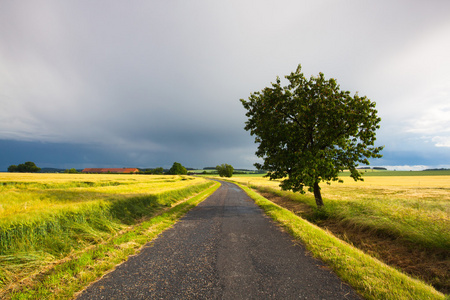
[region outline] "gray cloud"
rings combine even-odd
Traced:
[[[412,139],[419,156],[407,156],[420,161],[421,153],[439,151],[434,163],[447,158],[441,150],[450,146],[450,133],[441,125],[450,122],[447,112],[450,89],[450,41],[450,3],[443,1],[379,1],[375,2],[295,1],[236,1],[216,2],[199,1],[146,1],[127,3],[116,1],[39,1],[3,2],[0,11],[0,139],[7,141],[23,141],[83,145],[85,152],[91,145],[106,152],[118,152],[108,164],[112,164],[121,154],[130,164],[162,166],[166,161],[185,160],[185,164],[211,165],[228,161],[242,167],[250,167],[255,160],[253,139],[244,131],[245,113],[238,100],[268,85],[278,77],[293,71],[300,62],[307,77],[322,72],[337,79],[342,89],[360,92],[376,102],[383,121],[378,137],[389,153],[410,149]],[[417,163],[402,160],[402,164],[412,165]],[[390,164],[396,164],[393,153]]]

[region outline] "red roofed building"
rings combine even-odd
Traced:
[[[125,174],[123,173],[129,174],[133,173],[137,173],[140,171],[136,168],[86,168],[82,170],[82,173],[108,173]]]

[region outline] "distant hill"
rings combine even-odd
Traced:
[[[65,169],[51,168],[40,168],[42,169],[38,172],[41,173],[64,173]]]
[[[65,173],[66,169],[52,168],[40,168],[42,169],[38,172],[41,173]],[[80,172],[83,170],[81,169],[77,169],[78,172]]]
[[[378,170],[387,170],[387,168],[383,167],[359,167],[356,169],[361,170],[371,170],[369,169]]]

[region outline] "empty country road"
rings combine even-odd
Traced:
[[[138,255],[130,257],[127,261],[79,294],[78,299],[310,299],[361,299],[350,287],[345,284],[319,261],[311,257],[300,244],[294,243],[288,234],[280,230],[248,196],[235,184],[222,181],[222,186],[212,195],[185,215],[180,221],[152,242],[146,245]]]

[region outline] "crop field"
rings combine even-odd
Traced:
[[[188,176],[153,175],[73,174],[32,174],[0,173],[0,298],[2,298],[2,290],[21,280],[46,268],[84,249],[100,244],[126,231],[150,217],[167,210],[171,207],[211,187],[214,183],[205,179]]]
[[[69,298],[76,292],[125,259],[159,232],[174,222],[176,217],[156,218],[170,209],[177,216],[196,204],[186,204],[185,208],[178,208],[187,199],[192,199],[208,190],[212,193],[214,183],[200,177],[159,175],[28,174],[0,173],[0,298],[12,299]],[[301,194],[282,191],[278,188],[279,183],[254,174],[233,176],[231,180],[250,186],[275,203],[287,208],[303,218],[328,230],[341,239],[394,267],[429,283],[442,292],[450,293],[450,175],[438,171],[441,176],[427,172],[371,172],[364,175],[365,181],[354,182],[346,173],[342,174],[343,183],[321,184],[325,208],[317,211],[312,193]],[[201,201],[201,196],[192,203]]]
[[[53,213],[60,210],[75,210],[83,206],[97,204],[101,200],[108,201],[161,193],[197,184],[202,180],[191,177],[165,176],[150,176],[83,174],[34,174],[0,173],[0,189],[1,193],[0,204],[0,224],[17,220],[21,221],[41,218],[41,214]]]
[[[441,291],[449,293],[450,289],[450,176],[417,176],[426,172],[405,172],[410,176],[394,176],[380,171],[381,176],[375,176],[375,172],[368,176],[364,176],[364,181],[356,182],[345,174],[341,175],[344,183],[333,182],[330,186],[322,182],[321,188],[325,206],[322,210],[316,209],[314,197],[309,191],[304,195],[280,190],[278,181],[271,181],[264,177],[236,176],[231,180],[253,187],[270,200],[292,211],[306,219],[334,233],[335,235],[383,261],[432,284]]]

